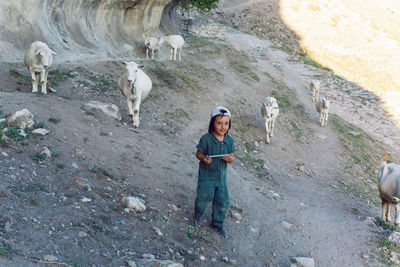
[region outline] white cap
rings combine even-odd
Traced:
[[[211,118],[218,115],[227,116],[231,118],[231,114],[229,110],[226,108],[222,106],[217,106],[219,107],[214,108],[211,113],[210,116]]]

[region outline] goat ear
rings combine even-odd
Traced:
[[[52,50],[51,50],[50,49],[51,54],[56,55],[58,54],[54,51]]]
[[[124,61],[123,62],[124,65],[128,65],[128,62]]]
[[[39,50],[35,52],[35,55],[40,55],[41,54],[41,50]]]
[[[138,65],[138,68],[144,68],[144,65]]]

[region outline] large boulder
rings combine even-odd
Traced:
[[[27,109],[25,108],[19,111],[18,111],[7,117],[5,122],[6,126],[11,127],[17,128],[23,130],[27,128],[32,128],[34,124],[33,118],[33,114]]]

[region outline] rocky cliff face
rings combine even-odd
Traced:
[[[56,61],[74,60],[85,57],[109,57],[135,55],[140,46],[144,36],[154,36],[159,27],[161,19],[166,24],[168,29],[173,32],[171,20],[176,1],[170,0],[13,0],[9,1],[0,1],[0,60],[7,61],[19,61],[23,56],[30,43],[36,40],[44,41],[57,52]]]

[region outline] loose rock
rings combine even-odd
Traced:
[[[292,261],[297,264],[298,267],[314,267],[315,265],[315,263],[314,258],[300,257],[296,257],[292,258]]]
[[[21,110],[14,113],[13,114],[6,118],[5,124],[10,127],[18,128],[22,130],[26,128],[32,128],[34,124],[33,118],[33,114],[27,109],[26,108]]]
[[[400,232],[395,231],[393,232],[392,232],[388,238],[389,241],[393,243],[397,246],[399,246],[400,244]]]
[[[163,234],[159,228],[155,227],[153,227],[152,230],[159,236],[163,236]]]
[[[45,158],[51,158],[52,154],[50,150],[48,149],[50,148],[44,147],[44,150],[40,153],[43,154],[47,157]]]
[[[34,129],[32,132],[31,130],[31,134],[42,136],[44,136],[48,134],[50,132],[46,129],[42,128],[37,128],[38,129]]]
[[[130,196],[128,197],[124,197],[122,201],[130,211],[137,212],[144,212],[146,209],[146,207],[141,199],[134,197]]]
[[[291,229],[293,225],[285,221],[284,220],[281,224],[282,227],[286,229]]]
[[[231,215],[232,218],[237,221],[241,221],[242,217],[240,213],[238,212],[233,211]]]
[[[53,262],[58,261],[58,258],[56,256],[50,255],[45,255],[43,258],[44,261]]]
[[[78,236],[80,238],[84,238],[88,236],[89,235],[85,232],[81,231],[79,231]]]
[[[97,101],[90,101],[84,104],[86,105],[84,106],[88,107],[93,110],[101,111],[105,115],[120,121],[121,119],[121,115],[117,106],[113,104],[109,104]]]
[[[127,267],[136,267],[137,266],[135,262],[133,261],[127,261],[126,264]]]

